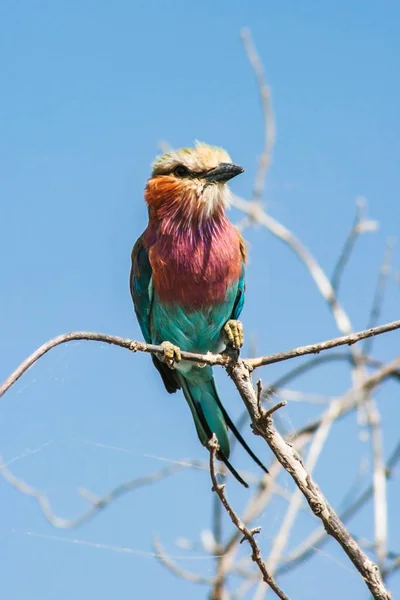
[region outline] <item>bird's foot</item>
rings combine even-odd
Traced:
[[[239,350],[242,346],[244,342],[244,335],[243,326],[240,320],[229,320],[223,328],[224,337],[227,344],[231,345],[234,349]]]
[[[162,357],[162,361],[167,364],[169,368],[173,369],[175,364],[181,360],[181,351],[179,347],[174,345],[170,341],[165,341],[160,345],[163,347],[164,353]]]

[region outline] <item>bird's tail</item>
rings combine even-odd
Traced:
[[[219,398],[214,379],[210,367],[205,367],[199,376],[194,378],[187,378],[180,373],[179,378],[185,398],[187,401],[191,410],[200,442],[206,447],[214,432],[218,440],[220,448],[217,456],[227,467],[239,482],[248,487],[246,483],[234,468],[229,461],[230,449],[228,434],[228,427],[232,432],[243,447],[255,462],[268,474],[267,469],[249,447],[235,426],[221,402]]]

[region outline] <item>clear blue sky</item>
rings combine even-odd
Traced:
[[[174,146],[189,145],[196,139],[224,146],[247,171],[231,187],[248,198],[262,145],[262,119],[255,81],[239,40],[239,29],[249,25],[269,76],[277,118],[278,140],[265,195],[271,213],[299,235],[330,274],[354,213],[356,196],[366,196],[370,216],[381,223],[379,231],[361,238],[343,282],[341,298],[356,329],[365,327],[386,238],[397,235],[400,223],[399,176],[400,104],[400,6],[397,2],[293,1],[276,2],[227,0],[196,2],[36,0],[2,0],[0,10],[2,91],[0,98],[0,194],[1,208],[0,379],[4,378],[32,350],[54,334],[81,329],[107,332],[140,339],[127,288],[131,246],[147,223],[142,193],[160,139]],[[6,462],[35,447],[42,450],[13,463],[14,472],[47,493],[57,514],[72,518],[86,507],[76,490],[81,485],[101,495],[120,482],[164,466],[148,454],[178,460],[185,457],[206,458],[206,451],[199,445],[186,404],[181,396],[167,396],[147,356],[133,356],[119,349],[81,342],[57,349],[27,373],[0,404],[0,452]],[[124,497],[89,524],[73,532],[56,531],[47,524],[35,503],[0,480],[0,559],[4,600],[76,600],[205,598],[205,588],[177,580],[150,557],[152,534],[157,533],[173,556],[187,553],[173,545],[178,536],[194,538],[209,527],[210,485],[207,473],[186,471],[157,486]],[[289,251],[260,228],[245,233],[250,246],[247,301],[243,319],[247,333],[256,333],[259,352],[272,352],[337,335],[336,326],[306,272]],[[365,599],[366,591],[343,553],[330,543],[316,560],[280,581],[294,600],[346,597]],[[353,479],[361,456],[370,461],[369,445],[358,441],[354,416],[338,425],[314,475],[336,507]],[[385,431],[385,457],[395,447],[399,429],[398,390],[390,383],[378,394]],[[303,391],[339,394],[349,387],[349,372],[335,365],[298,382]],[[262,549],[267,552],[285,511],[285,503],[277,500],[257,522],[263,527]],[[400,551],[399,482],[390,483],[390,550]],[[282,417],[289,430],[307,420],[321,408],[289,404]],[[380,321],[399,318],[400,288],[391,280]],[[388,360],[398,352],[400,335],[392,334],[374,343],[377,357]],[[231,384],[218,372],[220,391],[234,416],[242,409]],[[352,531],[373,539],[371,505],[351,525]],[[212,575],[212,560],[181,560],[182,567]],[[304,517],[293,531],[293,544],[316,525],[314,518]],[[247,495],[232,482],[228,492],[238,508],[244,504]],[[130,553],[67,542],[72,539],[135,550]],[[263,370],[263,380],[270,381],[288,367],[278,366]],[[257,439],[251,441],[268,463],[271,454]],[[390,581],[392,590],[400,594],[399,576]],[[235,464],[257,470],[240,455]],[[92,443],[123,448],[131,453],[103,448]],[[59,539],[28,536],[28,532]],[[292,489],[288,477],[281,484]]]

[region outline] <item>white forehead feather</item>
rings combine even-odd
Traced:
[[[177,165],[185,165],[190,171],[199,172],[211,169],[217,166],[221,163],[232,163],[231,159],[228,153],[220,147],[212,146],[196,141],[194,148],[184,148],[161,155],[154,161],[152,174],[155,175],[171,172]]]

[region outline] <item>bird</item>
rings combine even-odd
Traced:
[[[164,355],[152,355],[152,361],[161,377],[167,392],[174,393],[181,389],[190,409],[200,442],[206,447],[215,433],[220,447],[216,455],[243,486],[249,487],[229,461],[230,449],[228,433],[229,429],[259,467],[268,473],[267,469],[246,443],[219,398],[211,366],[181,360],[181,350],[203,354],[221,352],[229,345],[238,351],[243,344],[243,327],[239,319],[244,304],[246,249],[245,243],[239,232],[228,219],[225,212],[229,205],[230,193],[227,182],[245,170],[233,163],[228,153],[219,147],[197,142],[194,146],[167,152],[157,157],[146,185],[144,195],[148,210],[148,225],[133,247],[131,255],[130,290],[137,319],[146,343],[163,345]]]

